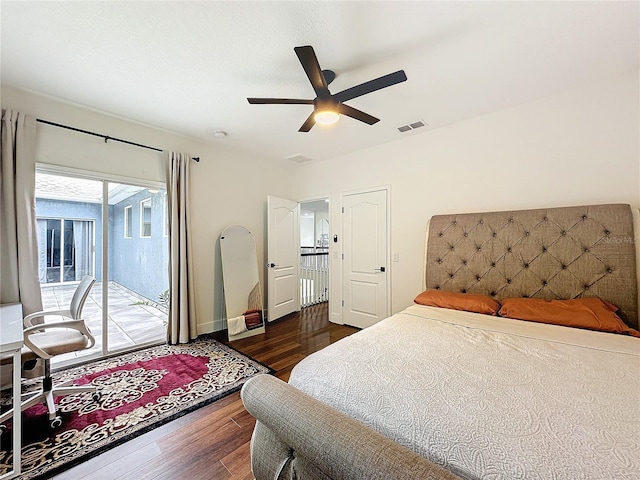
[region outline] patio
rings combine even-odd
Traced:
[[[109,282],[108,291],[108,353],[135,348],[141,346],[162,343],[166,340],[167,316],[166,309],[161,305],[155,304],[114,282]],[[52,367],[60,367],[100,355],[102,350],[102,283],[95,283],[84,305],[82,315],[87,325],[96,339],[96,345],[90,349],[58,356],[52,359]],[[42,288],[43,309],[65,309],[69,306],[76,284],[60,284],[51,286],[44,284]],[[47,316],[47,321],[57,321],[63,317]]]

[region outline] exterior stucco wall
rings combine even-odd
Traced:
[[[166,199],[164,192],[151,194],[146,189],[114,205],[109,205],[109,280],[116,282],[154,302],[158,302],[160,294],[168,289],[168,238],[164,233],[164,203]],[[95,203],[81,202],[36,198],[36,218],[60,218],[70,220],[93,220],[95,232],[95,277],[102,281],[102,265],[101,254],[103,246],[102,237],[102,205]],[[151,237],[140,237],[140,221],[141,201],[151,197],[152,204],[151,213]],[[132,205],[132,238],[124,238],[124,207]]]
[[[110,223],[112,238],[110,252],[110,279],[136,292],[154,302],[159,302],[159,295],[169,288],[168,275],[168,237],[164,235],[164,205],[166,198],[164,192],[152,194],[146,189],[112,206],[113,210],[111,214]],[[151,198],[151,237],[141,237],[140,219],[141,211],[141,201]],[[131,238],[124,238],[124,209],[128,206],[132,206],[132,227]]]

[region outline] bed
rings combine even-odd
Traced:
[[[306,358],[294,368],[288,384],[266,375],[248,381],[242,393],[246,408],[257,420],[252,443],[252,468],[256,479],[291,478],[373,479],[378,478],[550,479],[640,479],[640,339],[631,335],[638,327],[638,282],[631,206],[615,204],[517,211],[433,216],[429,223],[426,246],[424,290],[429,298],[440,299],[434,304],[415,304]],[[544,300],[543,305],[573,305],[573,301],[602,305],[605,311],[615,311],[616,327],[596,326],[616,333],[540,322],[519,320],[529,306]],[[480,311],[495,301],[508,318]],[[484,298],[480,307],[468,307],[468,298]],[[582,314],[562,311],[571,322]]]

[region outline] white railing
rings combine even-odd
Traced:
[[[328,301],[329,297],[328,295],[329,267],[329,255],[327,251],[304,253],[304,248],[300,258],[301,300],[301,308]]]

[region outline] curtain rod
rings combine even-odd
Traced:
[[[164,151],[162,149],[133,142],[93,132],[52,122],[38,118],[36,120],[37,122],[61,128],[85,134],[100,137],[104,139],[105,143],[110,140],[126,144],[156,151],[160,152]],[[201,158],[197,157],[192,157],[192,160],[199,162]]]

